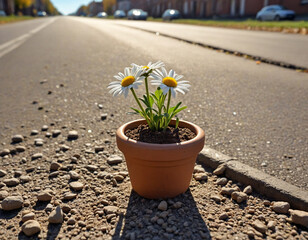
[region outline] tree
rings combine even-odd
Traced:
[[[29,7],[34,3],[34,0],[15,0],[15,5],[20,9],[28,8]]]
[[[104,0],[103,2],[104,10],[108,15],[112,15],[115,7],[116,5],[116,0]]]

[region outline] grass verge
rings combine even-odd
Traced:
[[[177,23],[194,25],[205,26],[219,27],[230,28],[243,29],[254,30],[273,31],[282,32],[297,33],[308,34],[308,21],[274,21],[262,22],[255,20],[234,21],[224,20],[210,20],[188,19],[179,19],[177,20],[173,20],[172,23]],[[149,21],[154,21],[161,22],[164,21],[160,18],[148,18]]]
[[[8,16],[4,17],[0,17],[0,24],[3,24],[15,22],[19,21],[28,20],[34,19],[34,17],[30,16]]]

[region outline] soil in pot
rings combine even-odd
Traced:
[[[134,140],[148,143],[161,144],[167,144],[178,143],[186,141],[193,139],[196,135],[195,133],[188,128],[182,127],[174,128],[174,126],[170,126],[167,128],[165,132],[164,131],[160,131],[156,132],[151,130],[147,124],[142,124],[135,128],[126,130],[125,135],[129,138]]]

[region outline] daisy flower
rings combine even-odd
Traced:
[[[146,65],[145,66],[141,66],[137,65],[137,66],[138,66],[144,70],[146,74],[147,73],[151,71],[151,70],[155,70],[165,66],[165,65],[162,61],[158,61],[154,63],[150,62]],[[132,66],[136,65],[136,64],[133,63]]]
[[[190,86],[189,81],[179,80],[183,78],[183,76],[181,75],[176,74],[174,70],[170,70],[169,74],[164,67],[163,68],[162,66],[161,71],[157,69],[152,73],[151,72],[151,77],[155,79],[151,81],[152,85],[156,85],[160,87],[163,92],[164,96],[165,95],[170,91],[173,97],[177,96],[176,95],[176,92],[179,92],[183,94],[188,91]]]
[[[117,96],[123,94],[124,94],[125,98],[126,98],[130,89],[138,89],[138,86],[142,84],[144,77],[145,76],[141,76],[143,73],[143,69],[142,69],[136,65],[135,64],[132,68],[126,67],[124,70],[124,74],[120,72],[116,75],[114,76],[118,81],[111,82],[108,86],[108,89],[112,89],[108,92],[114,95],[112,96]]]

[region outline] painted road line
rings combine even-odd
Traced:
[[[34,29],[25,34],[22,35],[14,39],[0,45],[0,58],[1,58],[21,45],[28,39],[32,36],[46,27],[55,21],[57,19],[52,19],[47,22],[46,22]]]

